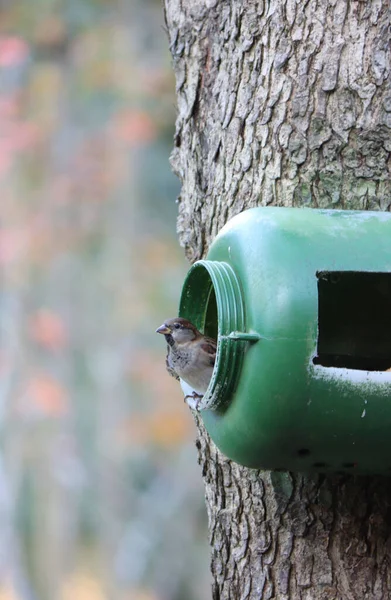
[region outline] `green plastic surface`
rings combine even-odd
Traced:
[[[212,244],[207,259],[193,265],[185,281],[180,306],[180,315],[189,319],[209,335],[219,338],[215,370],[203,403],[202,418],[212,439],[224,454],[239,463],[250,467],[299,471],[347,472],[359,474],[391,474],[391,373],[385,370],[391,366],[391,217],[390,213],[287,208],[255,208],[244,212],[232,219],[223,229]]]

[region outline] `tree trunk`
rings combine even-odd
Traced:
[[[388,0],[268,0],[165,0],[166,19],[177,82],[178,114],[172,164],[182,182],[178,222],[180,238],[191,261],[204,257],[213,238],[229,218],[249,207],[260,205],[300,206],[354,209],[388,210],[391,204],[391,112],[389,8]],[[248,470],[228,460],[215,448],[197,417],[199,458],[205,482],[212,551],[213,599],[343,600],[391,599],[391,509],[391,479],[381,478],[330,477]]]

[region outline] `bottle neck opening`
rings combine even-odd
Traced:
[[[199,405],[200,409],[211,409],[216,410],[224,407],[229,401],[235,389],[240,373],[242,361],[246,346],[246,341],[237,337],[232,333],[244,331],[245,323],[244,303],[239,281],[231,266],[223,262],[203,260],[195,263],[189,271],[183,285],[180,303],[179,315],[188,319],[203,333],[217,341],[217,352],[215,365],[212,377],[207,390]]]

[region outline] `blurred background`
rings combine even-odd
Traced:
[[[160,0],[0,0],[0,338],[0,600],[204,600],[209,597],[209,556],[203,489],[194,446],[195,428],[177,383],[165,373],[165,343],[154,331],[169,316],[174,316],[187,266],[175,234],[177,182],[169,166],[175,115],[174,83]]]

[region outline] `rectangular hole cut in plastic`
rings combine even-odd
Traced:
[[[337,271],[320,271],[316,273],[318,288],[318,334],[317,355],[314,359],[314,363],[327,367],[347,368],[374,371],[384,371],[391,368],[391,273],[379,272]]]

